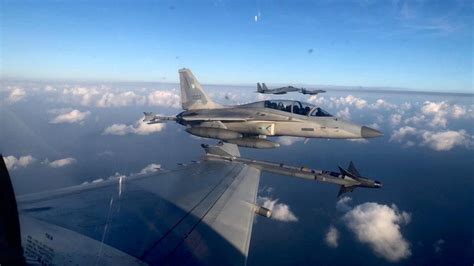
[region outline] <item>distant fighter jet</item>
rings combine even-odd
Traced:
[[[258,93],[267,94],[273,94],[278,95],[285,94],[288,92],[292,92],[299,91],[299,89],[292,86],[289,86],[272,89],[268,89],[265,83],[261,83],[263,84],[261,86],[260,83],[257,83],[257,91]]]
[[[309,138],[327,138],[346,139],[369,138],[378,137],[383,135],[380,131],[364,126],[357,125],[333,116],[319,107],[311,104],[293,100],[269,100],[234,106],[224,106],[213,102],[207,95],[197,80],[189,69],[183,69],[179,70],[180,78],[182,108],[186,110],[173,117],[164,117],[145,112],[145,120],[150,124],[168,121],[174,121],[187,127],[186,132],[201,137],[218,139],[244,147],[257,148],[274,148],[279,147],[278,143],[265,139],[274,136],[291,136]]]
[[[316,95],[320,93],[324,93],[327,91],[319,89],[311,90],[303,88],[301,88],[300,91],[300,93],[307,95],[306,94],[312,95]]]
[[[272,89],[268,89],[265,83],[259,84],[261,83],[257,83],[257,91],[258,93],[267,94],[273,94],[278,95],[285,94],[288,92],[299,92],[303,94],[315,95],[326,92],[325,90],[318,89],[312,90],[304,88],[298,88],[293,86],[289,86]]]

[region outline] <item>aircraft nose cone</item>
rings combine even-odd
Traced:
[[[383,133],[375,129],[369,127],[363,126],[362,125],[361,132],[361,136],[364,138],[371,138],[383,136]]]

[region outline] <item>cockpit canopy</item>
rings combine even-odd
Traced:
[[[320,108],[312,104],[302,102],[298,101],[286,100],[268,100],[249,104],[246,106],[253,107],[262,107],[269,108],[286,112],[307,116],[310,114],[310,116],[327,117],[331,117],[332,115]]]

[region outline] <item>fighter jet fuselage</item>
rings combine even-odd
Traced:
[[[269,100],[234,106],[223,106],[212,101],[206,94],[189,69],[181,69],[180,74],[182,107],[186,110],[173,117],[163,117],[157,116],[152,113],[145,113],[145,121],[152,123],[159,123],[167,121],[174,121],[187,127],[186,132],[200,137],[217,139],[241,146],[255,148],[276,148],[280,144],[266,139],[267,137],[278,136],[289,136],[309,138],[325,138],[346,139],[379,137],[383,134],[377,130],[352,123],[333,116],[319,107],[311,104],[292,100]]]
[[[271,89],[267,88],[266,84],[264,83],[263,82],[261,86],[260,83],[257,83],[257,92],[263,94],[269,94],[280,95],[285,94],[288,92],[293,92],[298,91],[301,89],[292,86],[288,86]]]
[[[303,88],[301,88],[300,93],[305,94],[312,95],[316,95],[320,93],[324,93],[327,91],[319,89],[311,90]]]
[[[185,126],[193,127],[197,126],[215,128],[224,128],[228,130],[238,132],[242,134],[266,136],[290,136],[312,138],[368,138],[380,136],[381,133],[372,129],[354,124],[332,116],[320,108],[309,104],[302,103],[298,101],[262,101],[249,104],[237,106],[215,109],[206,109],[185,111],[177,115],[177,122]],[[280,105],[283,110],[270,108],[271,104],[275,104],[277,109]]]

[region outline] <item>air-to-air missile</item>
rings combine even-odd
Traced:
[[[352,192],[356,187],[373,188],[382,188],[382,183],[381,182],[364,177],[360,175],[353,162],[351,161],[347,169],[345,169],[339,166],[339,172],[312,169],[305,167],[297,167],[274,162],[262,161],[233,156],[226,152],[222,145],[210,145],[202,144],[202,146],[206,151],[205,160],[221,160],[239,162],[255,167],[263,171],[289,176],[335,184],[340,186],[338,197],[347,192]]]

